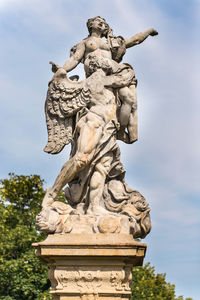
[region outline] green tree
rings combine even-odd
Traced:
[[[0,196],[0,230],[1,234],[0,243],[0,299],[9,300],[50,299],[48,291],[50,284],[47,278],[47,266],[44,264],[35,256],[34,251],[31,245],[33,242],[42,240],[45,237],[39,232],[35,226],[35,218],[37,214],[41,209],[41,201],[44,195],[43,182],[40,177],[36,175],[30,176],[21,176],[10,174],[10,178],[1,180]]]
[[[37,175],[25,176],[21,175],[9,174],[11,178],[0,180],[0,230],[1,234],[0,243],[0,300],[47,300],[52,299],[49,293],[50,282],[47,278],[47,273],[48,267],[44,264],[35,256],[34,251],[31,245],[34,242],[44,240],[45,236],[38,231],[35,225],[35,217],[41,209],[41,203],[44,195],[43,180]],[[165,278],[165,274],[155,274],[155,270],[149,263],[142,267],[137,267],[133,269],[132,299],[137,300],[147,299],[148,300],[157,300],[161,299],[172,300],[184,300],[182,296],[175,298],[175,285],[166,282]],[[65,201],[62,193],[58,200]],[[187,298],[186,300],[192,300],[191,298]]]
[[[173,284],[167,283],[165,278],[167,274],[156,274],[155,272],[155,268],[151,266],[150,267],[150,263],[148,263],[141,267],[137,267],[133,268],[133,272],[132,291],[132,296],[131,300],[140,300],[144,299],[153,300],[184,300],[184,299],[183,296],[176,297],[175,294],[175,285]],[[185,300],[192,300],[192,298],[186,298]]]

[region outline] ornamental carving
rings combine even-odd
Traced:
[[[130,291],[130,286],[132,278],[132,272],[130,267],[124,267],[122,270],[112,271],[110,276],[110,280],[111,286],[115,288],[117,292],[118,291]]]
[[[80,290],[81,291],[82,291],[90,293],[94,293],[98,290],[96,289],[102,285],[102,280],[100,272],[100,270],[94,271],[86,271],[80,270],[76,272],[76,278],[75,276],[76,283]]]

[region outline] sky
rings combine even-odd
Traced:
[[[158,273],[167,273],[166,280],[176,285],[176,294],[196,300],[200,299],[200,200],[200,141],[199,137],[200,125],[199,116],[200,102],[197,98],[200,75],[199,67],[200,57],[200,42],[199,38],[200,18],[200,0],[192,0],[64,0],[0,0],[0,102],[1,108],[0,129],[1,127],[0,152],[1,157],[0,178],[7,178],[9,172],[28,175],[39,174],[45,181],[45,187],[52,185],[63,163],[69,158],[69,146],[60,154],[53,156],[42,151],[48,139],[47,135],[44,111],[44,105],[48,83],[52,76],[49,60],[61,65],[68,59],[70,48],[88,35],[86,24],[87,19],[99,15],[105,18],[114,31],[114,34],[130,37],[137,33],[153,27],[159,32],[158,36],[150,37],[141,44],[128,50],[122,61],[133,65],[138,81],[137,93],[138,97],[139,131],[139,140],[131,145],[120,143],[122,161],[126,170],[126,181],[133,188],[140,191],[144,195],[151,207],[152,231],[144,241],[148,246],[145,262],[150,261]],[[79,74],[82,80],[84,77],[83,66],[78,66],[71,74]]]

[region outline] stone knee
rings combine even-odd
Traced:
[[[111,164],[113,159],[113,154],[111,153],[102,158],[100,162],[96,165],[95,170],[104,176],[107,176],[108,172],[109,174]]]
[[[135,102],[135,95],[134,91],[128,88],[128,87],[124,87],[120,89],[119,92],[119,96],[123,104],[124,103],[131,105]]]
[[[103,178],[102,177],[102,174],[97,171],[95,171],[92,176],[91,179],[90,184],[90,188],[91,190],[95,190],[99,188],[99,187],[102,183],[102,180],[103,179],[103,183],[104,185],[104,178]]]
[[[87,166],[90,161],[90,159],[89,154],[79,153],[75,155],[74,158],[74,162],[77,167],[78,171],[82,170],[83,169]]]

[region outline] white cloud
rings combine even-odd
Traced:
[[[196,87],[194,81],[198,82],[200,78],[199,74],[193,78],[191,69],[195,64],[197,58],[193,59],[193,48],[187,45],[179,27],[177,32],[171,30],[180,22],[170,16],[170,22],[166,17],[166,12],[153,3],[146,1],[123,1],[117,0],[108,2],[104,1],[89,6],[87,13],[97,15],[99,10],[101,15],[106,17],[116,33],[130,35],[154,25],[158,27],[160,33],[158,37],[150,38],[141,45],[127,51],[124,61],[130,62],[134,67],[139,79],[138,91],[139,105],[139,141],[131,146],[123,145],[122,150],[125,162],[131,160],[142,164],[144,160],[154,166],[154,171],[165,180],[167,184],[175,186],[183,192],[199,192],[199,185],[197,181],[199,164],[200,143],[197,135],[199,123],[198,113],[200,106],[199,101],[195,100]],[[69,38],[70,28],[74,25],[73,18],[68,11],[63,9],[63,2],[33,0],[28,2],[24,0],[9,0],[0,2],[0,7],[11,11],[18,10],[26,12],[24,22],[31,28],[34,16],[38,17],[38,24],[44,22],[59,31],[67,31],[64,48]],[[39,28],[34,24],[36,32]],[[27,110],[25,104],[23,110]],[[113,7],[112,11],[107,9]],[[19,106],[23,106],[22,101]],[[11,81],[10,86],[14,85]],[[17,41],[14,46],[17,47]],[[76,27],[73,32],[77,31]],[[60,49],[60,53],[64,52]]]
[[[137,1],[132,5],[127,5],[123,2],[117,1],[118,8],[124,19],[124,23],[129,25],[128,31],[133,28],[135,24],[141,28],[146,28],[155,19],[154,24],[158,25],[159,36],[149,41],[130,50],[127,56],[127,61],[131,62],[135,66],[136,75],[140,76],[138,88],[139,116],[139,145],[123,146],[124,155],[125,161],[140,159],[140,162],[149,160],[154,169],[153,172],[157,172],[157,176],[163,177],[167,184],[185,192],[196,193],[200,191],[199,179],[200,155],[200,141],[198,137],[200,129],[199,115],[200,103],[197,99],[196,90],[197,86],[196,82],[200,80],[200,74],[194,73],[197,60],[197,56],[193,55],[194,47],[191,47],[195,42],[193,34],[189,35],[186,44],[185,39],[185,34],[190,34],[191,28],[183,34],[179,25],[180,20],[174,19],[167,20],[164,10],[162,11],[155,5],[146,1],[142,1],[140,8]],[[137,57],[132,58],[135,52]],[[143,7],[142,13],[138,11]],[[172,30],[178,26],[176,31]]]
[[[37,0],[0,0],[0,13],[21,13],[21,17],[20,22],[25,23],[23,24],[29,28],[33,27],[33,18],[36,21],[34,22],[43,23],[47,26],[49,26],[49,30],[52,30],[52,28],[61,32],[70,32],[73,23],[69,22],[70,14],[68,18],[65,17],[65,11],[63,11],[61,6],[60,1],[44,0],[43,1]]]
[[[10,9],[14,6],[12,5],[16,5],[20,4],[20,5],[25,1],[23,0],[0,0],[0,10],[3,10]]]

